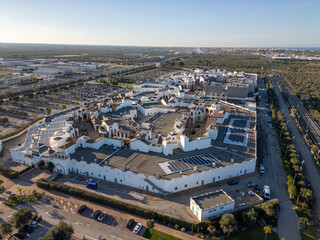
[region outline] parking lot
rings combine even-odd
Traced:
[[[77,213],[80,204],[74,203],[76,202],[69,201],[63,198],[49,196],[45,195],[40,201],[42,204],[49,205],[53,209],[60,210],[72,214],[78,215],[84,218],[90,219],[92,221],[96,221],[97,224],[104,224],[122,231],[133,234],[132,231],[138,222],[134,222],[129,229],[125,227],[129,219],[125,219],[119,216],[115,216],[110,213],[109,209],[101,207],[100,208],[96,207],[87,206],[85,210],[81,214]],[[106,217],[101,221],[95,220],[91,215],[97,210],[107,213]],[[139,232],[139,236],[143,235],[147,227],[143,226]]]

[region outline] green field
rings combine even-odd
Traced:
[[[9,75],[13,73],[10,71],[4,71],[0,70],[0,75]]]
[[[146,230],[143,236],[145,238],[153,240],[181,240],[181,239],[167,234],[156,230],[154,229],[153,228],[152,233],[151,235],[151,230],[147,229]]]
[[[311,99],[310,101],[304,101],[305,106],[310,112],[313,118],[320,123],[320,93],[319,89],[320,83],[320,61],[311,61],[287,60],[274,60],[273,63],[275,67],[279,71],[281,75],[288,83],[298,97],[302,94],[306,94],[310,95]]]
[[[248,229],[242,232],[237,233],[233,236],[229,238],[226,239],[231,240],[264,240],[265,238],[263,227],[256,227],[254,228]],[[267,239],[268,240],[279,240],[278,234],[275,232],[270,233],[272,234],[268,234]]]

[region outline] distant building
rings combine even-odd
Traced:
[[[191,210],[199,220],[199,221],[203,221],[214,218],[219,217],[225,213],[231,213],[234,211],[235,201],[228,195],[222,190],[219,190],[219,191],[207,193],[202,195],[190,198],[190,208]]]

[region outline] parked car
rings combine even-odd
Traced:
[[[23,239],[27,237],[27,234],[24,232],[20,231],[16,233],[15,232],[14,236],[20,239]]]
[[[86,180],[87,183],[94,182],[94,180],[90,178]]]
[[[131,219],[127,222],[126,227],[127,228],[129,228],[133,225],[134,221],[135,220]]]
[[[270,187],[268,185],[264,185],[263,191],[264,195],[264,199],[270,199]]]
[[[134,227],[133,232],[133,233],[138,234],[140,231],[142,227],[142,224],[140,223],[136,223],[138,224]]]
[[[97,220],[101,222],[104,220],[107,215],[107,214],[108,213],[104,212],[100,214]]]
[[[239,183],[239,181],[235,179],[232,180],[227,183],[231,186]]]
[[[32,233],[34,230],[34,228],[28,225],[24,225],[20,230],[20,231],[28,233]]]
[[[96,211],[92,213],[91,218],[97,219],[98,217],[101,213],[101,211],[100,210],[96,210]]]
[[[76,176],[75,179],[79,181],[84,181],[85,178],[82,176]]]
[[[37,221],[32,221],[29,225],[29,226],[35,228],[39,226],[37,225],[39,225]]]
[[[265,169],[263,165],[260,165],[260,173],[263,174],[265,173]]]
[[[255,195],[253,191],[249,190],[248,193],[250,196],[255,196]]]
[[[98,188],[98,183],[96,182],[89,182],[86,187],[90,189],[97,190]]]
[[[82,214],[85,210],[87,207],[86,205],[82,205],[82,207],[81,205],[77,211],[78,214]]]
[[[252,187],[256,190],[261,191],[262,188],[256,184]]]

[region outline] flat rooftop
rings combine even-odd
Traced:
[[[88,163],[94,163],[96,158],[96,163],[98,164],[105,159],[111,155],[115,150],[115,149],[110,148],[105,145],[103,145],[100,149],[82,148],[77,148],[75,152],[76,153],[71,154],[71,159],[74,159],[78,161],[85,161]]]
[[[223,191],[221,189],[220,191],[207,193],[202,195],[198,196],[192,198],[195,202],[200,208],[201,209],[207,209],[212,207],[217,206],[231,202],[235,201],[228,195]]]
[[[159,132],[164,136],[167,136],[169,132],[174,132],[174,124],[177,119],[181,116],[181,112],[171,112],[169,113],[161,114],[157,114],[154,118],[150,123],[154,131]]]
[[[164,154],[152,152],[147,153],[139,152],[132,150],[128,147],[121,149],[101,165],[122,169],[124,165],[127,170],[137,174],[141,173],[147,176],[159,176],[163,179],[171,179],[193,174],[197,172],[209,171],[215,168],[225,167],[234,163],[239,163],[256,159],[256,152],[255,113],[251,111],[232,105],[227,104],[231,107],[230,117],[223,123],[218,125],[218,134],[217,139],[211,141],[211,147],[205,149],[187,152],[177,149],[173,150],[173,155],[165,156]],[[231,119],[243,119],[247,121],[248,130],[247,137],[247,146],[240,146],[232,144],[227,144],[223,142],[230,123]],[[85,162],[92,163],[96,160],[97,164],[112,154],[116,149],[111,149],[106,146],[102,146],[99,150],[91,149],[86,149],[80,148],[76,149],[76,153],[72,154],[71,158],[81,161],[82,157]],[[180,115],[179,111],[173,113],[161,114],[150,123],[155,126],[155,130],[162,132],[162,134],[168,133],[173,130],[175,119]],[[171,160],[179,160],[176,165],[174,161],[174,170],[179,169],[176,171],[166,171],[160,166]],[[196,162],[204,163],[204,159],[215,163],[216,164],[198,165],[196,170],[191,166]],[[180,164],[180,159],[187,159],[183,162],[192,167],[188,168]],[[224,103],[221,103],[221,108],[224,109]],[[199,159],[202,155],[203,157]]]

